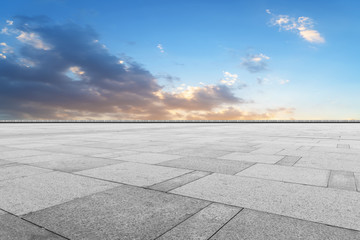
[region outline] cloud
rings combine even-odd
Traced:
[[[157,78],[132,59],[124,55],[120,58],[112,54],[97,40],[99,36],[90,26],[84,27],[73,23],[61,24],[55,24],[45,17],[17,17],[9,30],[12,36],[19,41],[19,48],[14,52],[8,52],[5,58],[1,52],[0,59],[0,117],[10,119],[186,119],[197,116],[201,117],[212,112],[222,111],[230,106],[239,107],[247,101],[235,95],[232,89],[226,85],[183,86],[183,90],[167,91],[158,83]],[[0,46],[6,47],[7,43]]]
[[[269,60],[271,58],[261,53],[259,54],[248,54],[243,60],[241,64],[243,66],[250,72],[252,73],[256,73],[260,72],[268,70],[267,69],[267,60]]]
[[[279,30],[292,31],[297,33],[301,37],[305,40],[311,43],[324,43],[325,39],[317,30],[313,29],[314,27],[313,21],[311,18],[302,16],[297,18],[291,17],[287,15],[276,15],[271,13],[270,11],[266,10],[268,14],[272,15],[271,24],[274,26],[278,26]]]
[[[42,41],[39,35],[33,32],[28,33],[28,32],[21,31],[20,36],[19,34],[16,38],[21,41],[25,43],[29,44],[36,48],[46,50],[50,50],[51,47],[47,44]]]
[[[295,109],[293,108],[284,108],[268,109],[265,111],[260,113],[256,112],[252,112],[244,111],[238,108],[229,107],[216,111],[203,113],[199,113],[195,115],[188,116],[188,119],[195,120],[258,120],[281,119],[292,119],[293,114]]]
[[[281,80],[278,82],[282,85],[286,84],[290,82],[290,80]]]
[[[234,85],[235,83],[238,79],[238,75],[236,74],[232,74],[228,72],[224,71],[223,72],[223,78],[219,81],[223,84],[230,86]]]
[[[161,53],[165,53],[164,49],[162,45],[163,44],[158,44],[157,47],[160,51]]]
[[[200,87],[188,86],[184,89],[185,88],[179,88],[178,91],[170,92],[160,92],[160,98],[163,99],[165,105],[170,109],[178,109],[191,111],[198,110],[204,110],[209,111],[224,104],[235,104],[244,103],[244,100],[235,96],[231,90],[231,89],[226,86],[222,85],[204,85]]]
[[[7,45],[5,42],[1,42],[0,45],[1,53],[5,54],[8,53],[13,53],[13,48]]]
[[[169,82],[172,83],[174,83],[176,81],[180,81],[180,78],[175,76],[173,76],[169,74],[163,73],[165,74],[159,74],[155,76],[158,79],[164,79]]]
[[[6,20],[6,24],[10,26],[13,25],[14,22],[11,20]]]
[[[270,80],[268,78],[262,77],[257,77],[256,79],[258,84],[261,85],[263,85],[269,83]]]

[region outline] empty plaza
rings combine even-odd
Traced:
[[[360,239],[360,123],[2,123],[0,127],[0,239],[125,239],[250,239],[283,240],[302,239],[347,240]]]

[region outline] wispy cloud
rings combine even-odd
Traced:
[[[158,44],[157,47],[159,49],[161,53],[165,53],[165,51],[162,45],[163,44]]]
[[[291,17],[288,15],[278,15],[274,14],[269,10],[267,8],[266,12],[272,16],[271,23],[274,26],[278,26],[279,30],[292,31],[297,33],[301,37],[305,40],[312,43],[324,43],[325,39],[318,31],[314,29],[314,24],[313,20],[309,17],[302,16],[297,18],[293,17]]]
[[[20,41],[31,45],[36,48],[46,50],[50,50],[51,48],[49,45],[49,44],[44,43],[44,42],[40,37],[39,35],[33,32],[27,32],[21,31],[19,35],[16,38]]]
[[[241,63],[241,65],[245,67],[248,71],[252,73],[256,73],[261,72],[267,70],[267,60],[269,60],[271,58],[261,53],[259,54],[249,54],[245,57]]]
[[[279,84],[283,85],[288,83],[291,81],[287,79],[283,80],[279,80]]]
[[[219,81],[223,84],[230,86],[234,85],[238,79],[238,75],[236,74],[232,74],[229,72],[223,71],[223,78]]]
[[[262,77],[257,77],[256,79],[258,84],[261,85],[263,85],[269,83],[270,80],[268,78]]]

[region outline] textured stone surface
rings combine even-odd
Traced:
[[[29,124],[7,124],[0,124],[0,169],[18,166],[10,173],[0,172],[2,178],[13,178],[0,181],[0,208],[15,214],[24,214],[34,211],[30,216],[41,229],[47,224],[54,230],[83,238],[112,239],[122,239],[116,232],[125,233],[125,238],[153,239],[165,233],[174,237],[195,239],[214,234],[220,239],[284,239],[326,239],[357,239],[358,235],[352,235],[335,226],[359,230],[360,212],[360,124],[327,124],[207,123],[154,123],[149,124],[129,123],[104,124],[100,123]],[[230,225],[242,212],[224,226],[219,223],[223,215],[207,210],[210,203],[222,204],[262,211],[257,217],[246,215],[245,229],[237,224]],[[338,188],[324,187],[322,173],[330,171],[346,171],[354,174],[358,191],[340,189],[341,184],[348,183],[336,177],[331,180],[336,183]],[[30,167],[39,164],[53,171],[31,175]],[[8,220],[14,232],[22,232],[22,225]],[[25,238],[45,239],[29,232],[25,231]],[[238,173],[253,175],[249,177],[229,175]],[[263,169],[248,168],[257,163]],[[115,188],[128,188],[116,194]],[[179,158],[170,160],[165,157],[175,156]],[[197,198],[184,197],[180,195],[190,195]],[[0,217],[8,213],[0,211]],[[291,180],[297,183],[282,182]],[[318,184],[322,187],[305,184]],[[80,239],[74,236],[69,239]]]
[[[256,164],[252,166],[237,174],[236,175],[240,176],[253,177],[279,181],[288,182],[326,187],[328,182],[329,172],[328,170],[313,169],[297,167],[282,166],[278,165],[260,164]]]
[[[331,172],[328,185],[331,188],[343,189],[344,190],[356,191],[356,186],[354,173],[350,172],[340,171],[331,171]]]
[[[215,203],[213,203],[194,215],[170,230],[157,239],[165,240],[192,239],[205,240],[209,238],[241,210],[241,208],[234,207]]]
[[[355,178],[355,179],[357,190],[358,191],[360,192],[360,173],[356,173],[354,174]]]
[[[271,181],[245,177],[217,174],[216,173],[171,191],[173,193],[238,206],[282,215],[336,226],[358,230],[360,230],[360,194],[356,192],[336,190],[334,189]]]
[[[18,161],[19,158],[31,156],[36,156],[49,154],[49,152],[33,150],[13,150],[11,151],[7,151],[1,152],[1,159],[5,160]]]
[[[95,177],[101,179],[113,181],[138,186],[149,186],[173,178],[177,177],[186,173],[190,172],[189,170],[179,169],[167,167],[128,162],[109,166],[88,170],[76,172],[81,175]]]
[[[22,165],[8,165],[0,169],[0,181],[4,180],[17,178],[40,174],[52,171],[50,170],[44,169],[30,166]]]
[[[40,211],[26,215],[25,219],[47,228],[71,239],[119,239],[123,240],[144,239],[153,239],[196,213],[209,204],[208,202],[159,192],[150,190],[127,186],[122,186],[103,192],[99,193]]]
[[[164,153],[173,154],[175,154],[185,156],[191,156],[204,157],[213,158],[225,155],[229,153],[228,151],[218,150],[214,150],[207,148],[182,148],[180,149],[167,151],[167,152]]]
[[[238,161],[228,160],[222,160],[213,158],[197,157],[184,157],[179,159],[163,162],[158,165],[180,168],[189,169],[203,171],[216,172],[226,174],[235,174],[253,165],[254,163]]]
[[[360,162],[356,156],[351,156],[351,159],[347,159],[346,155],[341,156],[341,154],[340,153],[338,157],[335,157],[327,156],[319,154],[319,156],[303,157],[293,166],[295,166],[313,168],[327,169],[332,170],[360,172]]]
[[[170,160],[177,159],[181,157],[182,156],[166,154],[152,153],[138,153],[140,154],[124,156],[115,158],[116,159],[133,162],[144,163],[151,164],[155,164]]]
[[[286,217],[278,215],[246,209],[244,209],[237,215],[215,235],[210,240],[244,239],[255,240],[296,240],[300,239],[313,240],[351,240],[360,239],[360,232],[325,225]]]
[[[288,166],[292,166],[302,157],[296,156],[285,156],[285,157],[281,159],[281,160],[276,163],[278,165]]]
[[[17,215],[25,214],[30,212],[35,211],[59,204],[80,197],[88,195],[111,188],[118,186],[118,184],[106,182],[65,173],[55,172],[46,173],[22,178],[0,181],[0,208]]]
[[[268,163],[272,164],[277,162],[283,158],[283,156],[270,155],[260,154],[247,154],[240,152],[234,152],[218,158],[220,159],[224,159],[241,161],[250,162]]]
[[[148,187],[150,188],[150,189],[167,192],[181,186],[193,181],[194,181],[210,174],[209,172],[193,171],[194,172],[187,173],[178,177],[173,178],[157,184]]]
[[[122,161],[118,161],[109,159],[100,158],[85,156],[74,156],[76,157],[66,158],[60,158],[56,160],[41,162],[32,163],[31,165],[49,169],[68,172],[72,172],[90,169],[104,166],[113,164],[117,164],[121,162]]]
[[[3,240],[40,240],[44,239],[49,240],[60,240],[65,239],[46,230],[30,223],[15,216],[6,213],[2,214],[0,212],[0,239]]]

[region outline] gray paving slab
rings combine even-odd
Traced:
[[[0,166],[7,165],[13,163],[15,162],[5,160],[1,160],[0,158]]]
[[[78,172],[76,173],[81,175],[94,177],[97,178],[107,180],[138,186],[148,186],[168,180],[190,172],[190,170],[179,169],[167,167],[144,164],[138,163],[126,162],[119,164],[97,168]]]
[[[300,150],[307,151],[311,150],[314,146],[299,146],[301,147],[297,148],[297,150]]]
[[[210,174],[210,172],[196,171],[192,171],[194,172],[187,173],[178,177],[173,178],[148,187],[150,189],[166,192],[172,190],[176,188],[184,185],[188,183],[196,180],[206,176]]]
[[[180,223],[210,204],[205,201],[167,194],[161,192],[128,186],[122,186],[113,189],[71,201],[63,204],[26,215],[25,219],[47,228],[71,239],[105,239],[109,240],[116,239],[126,240],[145,239],[154,239]]]
[[[328,187],[333,188],[341,189],[345,190],[356,191],[356,186],[355,177],[353,172],[339,171],[333,171],[335,170],[331,171],[331,172],[328,184]]]
[[[177,155],[166,154],[160,153],[137,153],[139,154],[123,156],[114,158],[115,159],[133,162],[144,163],[151,164],[155,164],[175,159],[181,158],[181,156]]]
[[[357,158],[351,159],[346,159],[345,155],[343,158],[338,157],[334,158],[325,156],[323,155],[319,155],[321,156],[303,157],[293,166],[303,167],[314,168],[327,169],[332,170],[347,171],[360,172],[360,162]]]
[[[130,155],[134,155],[139,154],[139,152],[128,150],[115,150],[115,151],[103,153],[91,155],[91,156],[95,157],[106,158],[115,158]]]
[[[218,158],[221,159],[234,160],[239,161],[252,162],[267,163],[272,164],[277,162],[283,158],[283,156],[272,155],[260,154],[248,154],[240,152],[234,152]]]
[[[301,157],[297,156],[283,156],[285,157],[280,160],[281,161],[276,162],[277,165],[289,166],[293,166]]]
[[[327,170],[313,169],[298,167],[294,167],[277,165],[261,164],[258,163],[242,171],[236,175],[240,176],[251,177],[273,180],[279,181],[296,183],[303,184],[326,187],[329,179],[330,171]]]
[[[46,208],[77,198],[85,196],[112,188],[118,186],[118,184],[98,180],[66,173],[56,172],[50,172],[42,174],[8,180],[0,181],[0,208],[17,215],[20,215]]]
[[[115,164],[118,164],[122,161],[109,159],[84,156],[79,156],[77,155],[70,158],[60,158],[56,160],[47,161],[43,162],[39,162],[31,163],[31,165],[49,169],[67,172],[73,172],[85,170],[104,166]]]
[[[204,157],[215,158],[221,156],[223,156],[229,153],[229,151],[218,150],[214,150],[207,148],[184,148],[180,149],[174,150],[164,152],[164,153],[181,155],[184,156],[193,156]]]
[[[255,163],[248,162],[228,160],[212,158],[202,157],[184,157],[179,159],[163,162],[158,165],[180,168],[196,170],[202,171],[215,172],[226,174],[235,174],[253,165]]]
[[[337,190],[335,189],[311,186],[289,183],[280,182],[244,177],[227,175],[215,173],[171,191],[173,193],[236,206],[283,215],[300,219],[322,223],[356,230],[360,230],[360,194],[357,192]]]
[[[105,153],[112,151],[112,149],[99,148],[89,147],[76,146],[72,146],[60,145],[62,146],[48,147],[46,148],[47,150],[52,152],[67,153],[82,155],[92,155],[96,154]]]
[[[160,240],[170,240],[185,239],[189,240],[193,239],[202,240],[207,240],[214,234],[233,217],[241,210],[241,208],[229,206],[221,204],[213,203],[192,216],[185,221],[173,228],[157,239]]]
[[[244,209],[210,239],[213,240],[243,239],[254,240],[297,240],[301,239],[312,240],[353,240],[360,239],[360,232],[346,229],[329,226],[322,224],[296,219],[282,216],[274,214],[246,209]]]
[[[360,193],[360,173],[354,173],[356,186],[357,187],[357,191],[359,191]]]
[[[273,147],[268,146],[264,147],[261,147],[251,152],[253,154],[276,154],[276,153],[281,151],[285,148],[281,147],[277,147],[275,146]]]
[[[37,156],[49,154],[49,152],[34,150],[10,150],[12,151],[7,151],[1,152],[1,159],[13,161],[19,158],[31,156]]]
[[[8,165],[0,169],[0,181],[11,179],[18,178],[45,173],[52,171],[50,170],[44,169],[30,166],[24,165]]]
[[[6,213],[2,214],[0,212],[0,239],[3,240],[40,240],[44,239],[49,240],[61,240],[66,238],[54,234],[40,227],[30,223],[18,217]]]
[[[350,147],[350,145],[348,144],[337,144],[337,148],[345,148],[349,149]]]

